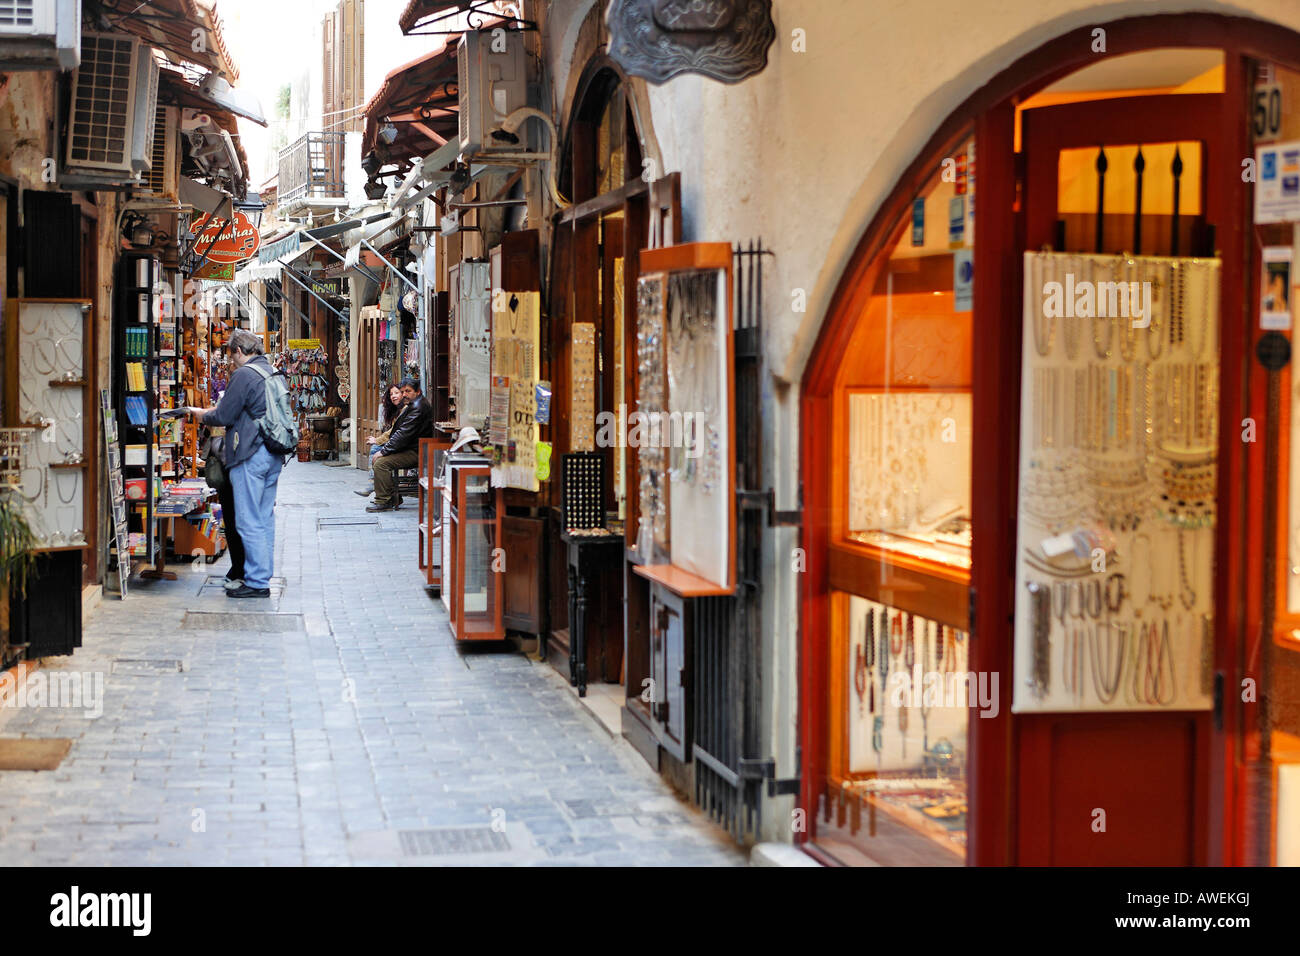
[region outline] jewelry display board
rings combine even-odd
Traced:
[[[967,819],[966,768],[968,728],[972,711],[996,699],[996,687],[980,686],[978,677],[969,671],[969,643],[966,632],[864,598],[849,596],[844,699],[847,703],[847,790],[883,803],[883,807],[928,834],[942,846],[959,853],[965,847]]]
[[[596,335],[594,323],[576,322],[571,325],[571,399],[570,412],[571,446],[574,451],[594,451],[595,443]]]
[[[458,336],[457,365],[458,386],[456,395],[459,424],[482,429],[490,414],[491,360],[491,315],[490,262],[465,261],[460,264],[456,332]]]
[[[91,302],[78,299],[14,299],[9,302],[8,380],[6,399],[11,424],[33,428],[35,437],[27,444],[17,489],[34,536],[42,550],[88,546],[85,496],[87,474],[86,423],[94,414],[86,405],[86,330],[90,324]]]
[[[503,380],[504,395],[498,398],[494,391],[493,425],[497,424],[495,403],[501,406],[501,443],[494,442],[493,487],[509,487],[530,491],[538,491],[535,449],[537,438],[535,387],[539,372],[538,344],[540,332],[540,294],[536,292],[503,292],[493,297],[492,375],[494,383]]]
[[[969,463],[971,459],[972,403],[969,391],[910,390],[906,391],[854,390],[848,394],[849,445],[849,487],[847,536],[850,540],[903,552],[919,558],[969,570],[971,540]]]
[[[1019,511],[1016,590],[1014,712],[1187,710],[1211,707],[1213,658],[1213,542],[1217,480],[1220,262],[1213,259],[1026,253]]]
[[[657,446],[660,456],[642,456],[641,528],[651,528],[650,548],[661,546],[660,529],[666,530],[667,576],[659,575],[654,566],[638,566],[637,573],[662,582],[677,593],[689,596],[730,593],[735,584],[735,554],[733,334],[730,295],[731,247],[724,243],[700,243],[642,251],[638,293],[639,412],[659,411],[642,422],[639,444]],[[661,468],[653,478],[646,475],[655,462]],[[646,367],[661,364],[662,373]],[[652,494],[645,495],[647,477]],[[643,530],[637,544],[646,542]],[[636,429],[629,428],[629,443]]]
[[[637,409],[644,421],[663,416],[666,404],[666,372],[663,361],[664,300],[666,275],[641,276],[638,281],[637,344]],[[656,443],[642,441],[638,446],[639,495],[638,552],[647,562],[655,564],[667,561],[670,543],[669,539],[666,450]]]

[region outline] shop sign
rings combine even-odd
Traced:
[[[955,251],[953,256],[954,270],[954,311],[959,312],[973,311],[973,250],[966,248]]]
[[[607,13],[610,35],[609,52],[628,74],[642,77],[658,85],[681,73],[698,73],[726,83],[735,83],[763,70],[776,33],[771,14],[771,0],[612,0]]]
[[[319,338],[308,338],[304,339],[289,339],[287,343],[287,350],[313,350],[321,348],[321,343]]]
[[[951,248],[957,248],[964,245],[965,222],[965,196],[953,196],[949,202],[949,244]]]
[[[1255,190],[1255,211],[1254,220],[1256,224],[1300,221],[1300,140],[1256,148],[1256,169],[1258,179]]]
[[[191,278],[218,281],[234,282],[235,263],[224,263],[208,261],[193,273]]]
[[[331,280],[313,280],[309,283],[311,290],[320,295],[331,295],[342,296],[342,283],[341,279],[333,279]]]
[[[204,216],[193,226],[196,236],[194,248],[199,257],[206,256],[209,262],[234,264],[242,262],[252,257],[257,251],[260,244],[260,236],[256,226],[244,213],[236,210],[233,221],[215,217],[210,214]]]

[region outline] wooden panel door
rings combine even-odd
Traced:
[[[1224,134],[1229,107],[1225,93],[1100,100],[1024,111],[1022,133],[1024,170],[1021,249],[1113,254],[1139,249],[1143,255],[1205,255],[1232,219],[1226,182],[1239,168],[1239,159]],[[1222,739],[1209,711],[1018,714],[1013,718],[1013,780],[1017,780],[1012,860],[1023,865],[1194,865],[1208,862],[1210,838],[1211,764]],[[1197,156],[1195,181],[1181,182],[1184,215],[1138,214],[1142,206],[1104,202],[1090,212],[1064,208],[1065,162],[1089,161],[1084,174],[1135,179],[1139,172],[1169,179],[1168,169],[1153,170],[1127,159],[1138,145],[1189,143]],[[1223,258],[1220,339],[1224,344],[1220,433],[1233,418],[1228,344],[1240,328],[1240,259],[1229,254]],[[1217,656],[1223,661],[1236,641],[1226,573],[1219,573],[1214,598]],[[1232,464],[1220,440],[1218,515],[1228,515],[1225,480]],[[978,572],[977,591],[998,589],[1003,569],[987,561]],[[1221,566],[1227,563],[1230,522],[1220,521],[1214,549]],[[1013,288],[1020,288],[1022,269],[1017,255]],[[1105,830],[1096,830],[1097,810],[1104,810]],[[1019,375],[1006,384],[1018,395]],[[1175,556],[1157,555],[1154,562],[1177,560]],[[1124,165],[1108,161],[1117,156],[1127,157]]]
[[[382,429],[379,419],[380,403],[378,369],[378,353],[380,330],[380,321],[372,316],[364,316],[360,319],[357,347],[357,378],[355,392],[357,426],[355,430],[356,447],[358,451],[357,466],[363,470],[368,469],[368,447],[365,438],[378,436]]]

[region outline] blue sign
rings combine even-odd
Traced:
[[[913,247],[924,246],[925,198],[917,198],[912,205],[912,232],[911,243]]]

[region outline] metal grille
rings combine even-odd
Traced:
[[[747,247],[733,249],[733,328],[735,352],[735,402],[737,505],[737,558],[738,590],[736,596],[697,600],[695,614],[694,707],[695,802],[739,841],[759,832],[763,775],[753,773],[758,766],[761,687],[760,583],[763,512],[753,504],[762,498],[755,489],[761,488],[761,358],[762,258],[770,253],[752,240]]]
[[[302,614],[217,612],[187,611],[182,625],[183,629],[270,633],[285,633],[304,631],[304,623]]]
[[[13,28],[29,28],[33,26],[34,20],[33,16],[34,4],[33,0],[0,0],[0,27]]]
[[[505,834],[494,830],[489,826],[457,828],[453,827],[419,830],[399,830],[399,842],[403,855],[409,857],[443,855],[463,855],[511,851],[511,845]]]
[[[163,674],[180,673],[184,671],[184,665],[182,661],[177,659],[114,659],[112,663],[111,674],[152,676]]]

